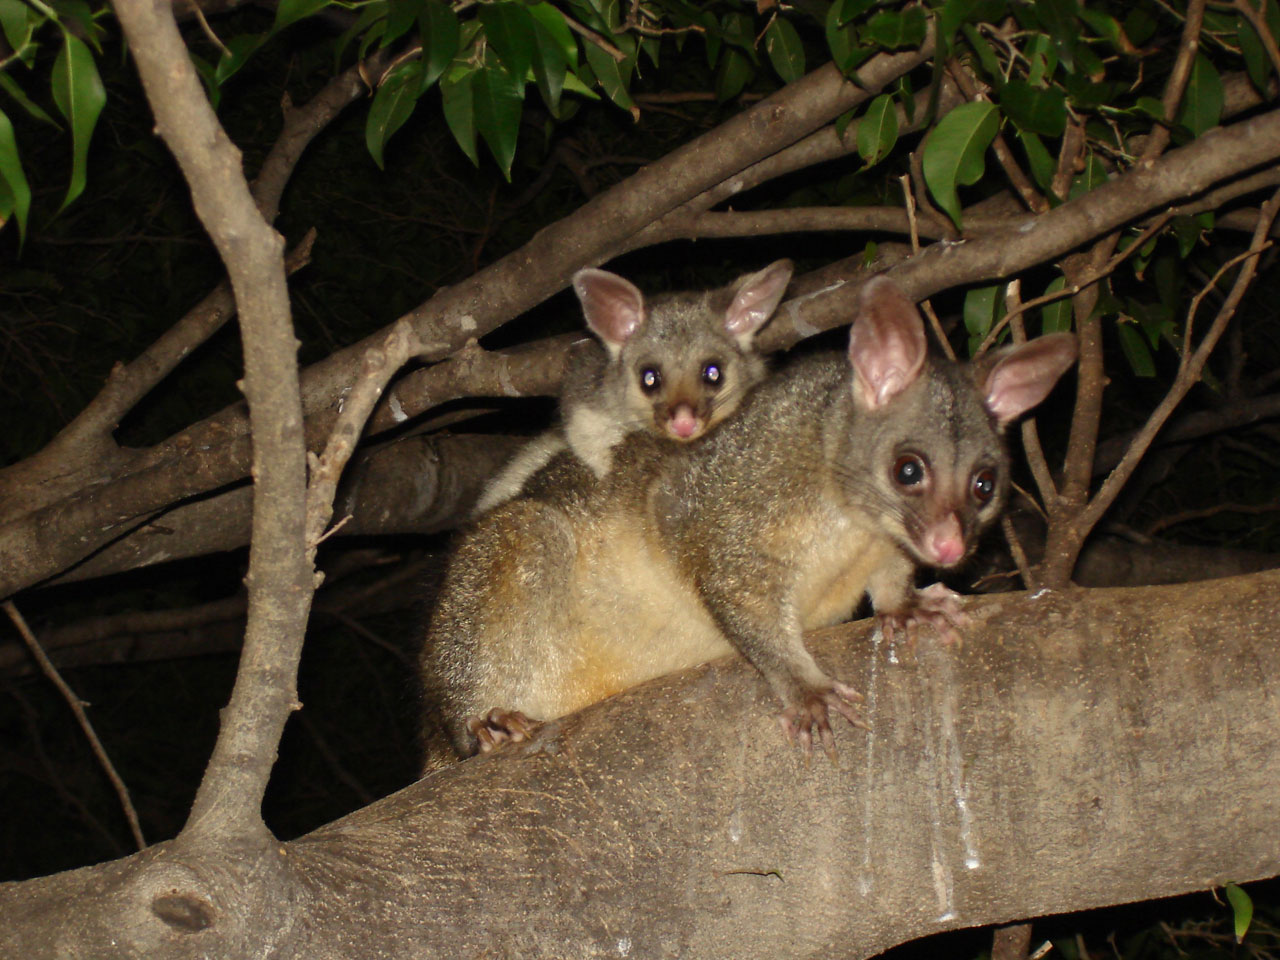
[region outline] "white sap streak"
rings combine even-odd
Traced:
[[[942,828],[942,807],[940,796],[938,744],[934,740],[934,724],[932,716],[925,716],[922,727],[925,769],[934,773],[933,789],[929,789],[930,815],[931,870],[940,921],[955,919],[953,882],[951,872],[946,862],[945,845]],[[931,665],[921,663],[920,686],[920,701],[926,712],[932,714],[933,695],[927,678]],[[945,735],[939,730],[939,736]]]
[[[876,739],[878,692],[877,682],[883,632],[877,627],[872,636],[872,647],[865,703],[865,718],[871,729],[866,736],[866,759],[864,770],[868,776],[875,769],[874,760]],[[858,881],[859,893],[864,897],[869,895],[872,887],[871,851],[873,793],[871,789],[864,787],[863,831],[864,843],[863,871]]]

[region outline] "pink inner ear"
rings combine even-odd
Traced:
[[[607,271],[589,268],[577,272],[573,278],[573,287],[580,301],[588,327],[599,336],[612,353],[616,352],[645,321],[644,297],[635,286],[625,279]]]
[[[922,369],[927,349],[922,320],[914,305],[892,281],[880,275],[868,282],[860,293],[855,320],[850,333],[849,356],[855,375],[855,398],[867,409],[880,409],[914,382]]]
[[[1041,402],[1047,395],[1060,377],[1075,362],[1077,346],[1075,336],[1066,332],[1044,336],[1009,350],[988,375],[985,387],[985,406],[1001,425],[1007,424]]]
[[[784,294],[793,272],[793,265],[790,260],[785,259],[774,262],[762,270],[739,281],[740,286],[725,315],[724,324],[726,331],[739,340],[748,339],[772,316]]]

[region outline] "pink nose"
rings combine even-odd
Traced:
[[[681,439],[688,439],[694,437],[699,429],[699,422],[691,407],[682,403],[670,412],[667,427],[672,434]]]
[[[957,516],[953,512],[928,529],[923,539],[923,554],[933,565],[946,566],[956,563],[964,556],[965,546],[962,530]]]

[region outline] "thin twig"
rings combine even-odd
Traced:
[[[206,19],[199,3],[192,3],[191,8],[202,30],[206,36],[219,50],[224,57],[231,58],[233,55],[212,29]]]
[[[591,43],[607,53],[616,61],[620,63],[626,60],[626,54],[601,35],[560,11],[567,25],[571,31],[575,32]]]
[[[116,791],[135,842],[139,850],[145,849],[147,845],[141,829],[138,817],[127,788],[107,754],[84,709],[84,703],[67,684],[44,652],[25,620],[12,601],[8,600],[3,603],[3,607],[47,678],[51,681],[67,702],[86,736],[93,751]]]
[[[1014,528],[1011,518],[1007,515],[1002,518],[1002,528],[1006,541],[1026,589],[1033,591],[1039,589],[1039,585],[1032,572],[1032,568]]]
[[[916,205],[911,188],[911,176],[907,174],[898,178],[902,188],[908,220],[912,250],[913,255],[918,254],[920,249]],[[942,328],[940,321],[927,298],[918,305],[929,320],[937,341],[950,361],[955,362],[957,358]]]
[[[1059,494],[1040,441],[1034,417],[1028,417],[1023,420],[1021,428],[1025,458],[1031,470],[1044,503],[1053,507],[1058,504]],[[1022,317],[1020,281],[1014,280],[1007,285],[1005,298],[1008,309],[1006,316],[1011,328],[1014,343],[1019,344],[1025,343],[1027,339]]]

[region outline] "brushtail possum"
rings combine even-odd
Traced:
[[[760,670],[782,703],[781,725],[808,755],[815,737],[832,751],[831,710],[858,724],[857,691],[822,671],[803,643],[803,631],[845,619],[866,592],[887,631],[929,622],[945,632],[957,625],[958,604],[946,588],[914,589],[915,566],[951,568],[968,557],[980,531],[995,518],[1006,493],[1008,466],[1000,435],[1009,423],[1040,401],[1075,359],[1075,339],[1069,334],[1048,335],[965,366],[927,358],[924,327],[914,306],[890,280],[876,277],[862,291],[846,352],[799,360],[756,388],[738,413],[700,443],[666,450],[651,434],[632,434],[615,448],[613,468],[602,482],[570,458],[556,458],[538,495],[509,502],[481,519],[460,542],[431,621],[422,660],[423,679],[461,756],[527,735],[535,722],[555,718],[655,676],[688,667],[736,649]]]
[[[665,293],[646,299],[632,283],[613,273],[596,269],[579,270],[572,280],[588,326],[600,340],[577,343],[571,353],[560,401],[561,425],[534,438],[490,481],[476,505],[478,515],[518,494],[528,478],[562,450],[569,449],[600,478],[609,472],[614,446],[629,433],[643,430],[680,443],[700,438],[737,408],[751,387],[763,378],[766,365],[753,346],[754,336],[776,310],[794,270],[790,260],[779,260],[762,270],[743,276],[719,290]]]

